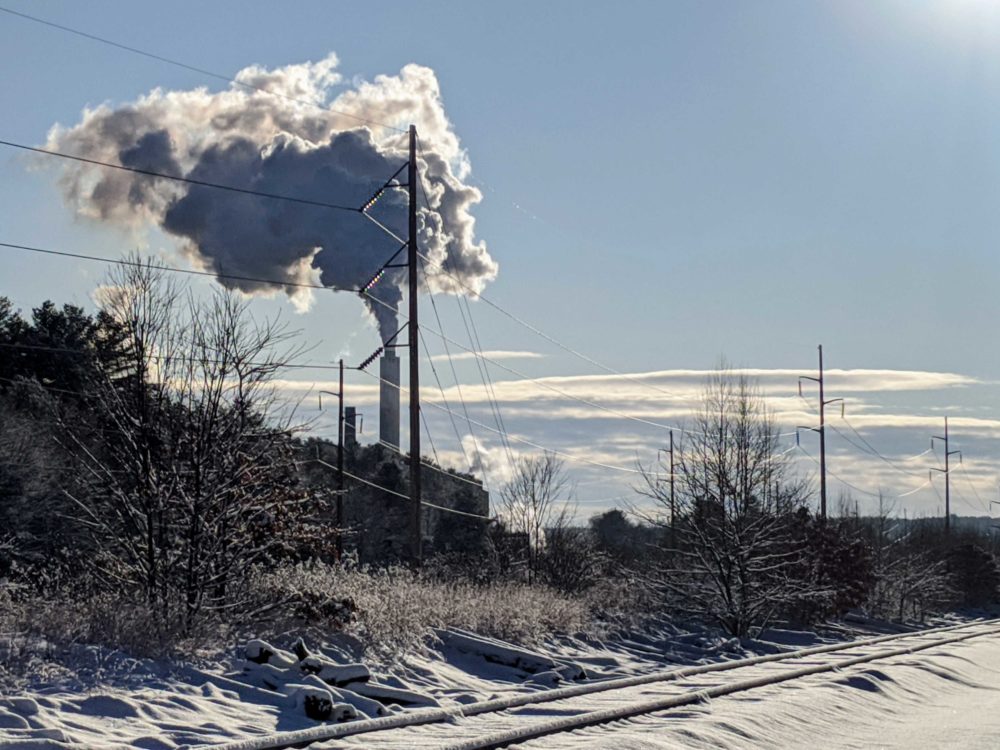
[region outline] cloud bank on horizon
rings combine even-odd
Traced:
[[[584,513],[644,501],[635,493],[638,466],[657,468],[668,427],[683,431],[698,409],[705,381],[715,370],[677,369],[613,374],[495,378],[490,392],[480,383],[462,383],[462,388],[426,389],[422,395],[431,429],[439,436],[436,452],[444,464],[486,476],[494,488],[510,477],[510,460],[495,427],[489,399],[495,395],[510,437],[513,456],[537,453],[542,445],[560,451],[579,490],[574,496]],[[827,369],[828,394],[843,394],[847,400],[846,419],[832,406],[827,412],[827,444],[832,498],[839,504],[842,492],[860,504],[862,512],[876,512],[881,498],[898,513],[934,514],[939,511],[940,476],[929,481],[928,468],[939,468],[941,457],[929,449],[929,435],[941,433],[943,413],[949,413],[954,444],[964,450],[964,462],[952,485],[955,512],[978,515],[991,513],[986,500],[996,492],[995,440],[1000,439],[1000,420],[983,415],[972,405],[973,395],[995,387],[992,382],[956,372],[873,369]],[[816,425],[815,394],[799,397],[796,380],[807,369],[740,369],[759,383],[780,430],[782,455],[806,477],[816,477],[817,438],[805,431],[799,447],[794,435],[797,425]],[[901,412],[895,394],[922,392],[944,407],[928,407],[920,413]],[[362,382],[349,385],[349,402],[366,408],[378,402],[379,385]],[[296,400],[319,388],[334,388],[334,383],[284,379],[278,385]],[[318,434],[334,434],[335,426],[324,416],[316,424]],[[461,440],[450,440],[449,406],[454,412]],[[465,423],[457,404],[464,403],[475,423]],[[577,399],[601,405],[606,411]],[[683,432],[674,436],[682,445]]]
[[[415,122],[420,140],[419,169],[427,198],[418,215],[420,250],[459,280],[438,273],[424,277],[432,290],[458,294],[481,290],[497,276],[498,266],[476,234],[471,208],[481,200],[481,192],[467,183],[470,163],[446,115],[438,82],[431,68],[410,64],[397,75],[379,75],[372,81],[345,88],[334,53],[322,60],[269,69],[255,65],[242,69],[228,89],[212,93],[205,87],[178,91],[156,89],[130,103],[86,108],[77,125],[52,127],[46,148],[145,170],[322,202],[360,207],[407,159],[408,136],[399,129]],[[127,229],[158,227],[180,240],[182,252],[197,266],[222,275],[277,280],[298,308],[307,309],[313,296],[303,283],[355,289],[366,283],[400,244],[359,214],[241,194],[75,162],[62,164],[59,184],[65,201],[79,215]],[[395,311],[402,296],[405,270],[391,268],[370,293],[380,301],[365,300],[385,340],[398,328]],[[389,190],[372,209],[372,215],[402,237],[406,232],[405,195]],[[218,282],[249,294],[274,294],[276,285],[222,277]]]

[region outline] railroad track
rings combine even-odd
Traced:
[[[366,747],[433,748],[437,750],[491,750],[534,739],[697,703],[711,699],[827,672],[1000,633],[1000,618],[796,650],[761,656],[586,683],[439,709],[422,709],[377,719],[322,726],[204,747],[199,750],[284,750],[288,748],[324,749]]]

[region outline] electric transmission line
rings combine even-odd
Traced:
[[[275,92],[239,79],[157,54],[132,46],[74,28],[4,7],[0,7],[1,12],[119,49],[125,51],[229,83],[240,87],[332,113],[363,123],[372,124],[405,134],[405,129],[390,125],[368,118],[320,104],[314,101],[298,98],[279,92]]]
[[[1,145],[49,156],[61,158],[100,167],[124,171],[147,177],[164,179],[233,193],[246,195],[360,214],[364,210],[358,207],[318,201],[304,198],[254,190],[200,180],[187,177],[122,165],[46,149],[39,148],[0,139]]]

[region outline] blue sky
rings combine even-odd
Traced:
[[[850,391],[852,422],[886,456],[918,454],[943,414],[950,413],[971,474],[970,503],[996,496],[1000,350],[992,345],[998,312],[1000,201],[1000,9],[985,0],[935,2],[605,3],[298,3],[284,8],[261,2],[83,3],[5,0],[6,6],[229,75],[253,63],[273,68],[338,54],[344,88],[415,62],[432,68],[441,86],[445,109],[472,165],[471,181],[484,191],[475,227],[501,268],[487,295],[568,345],[624,373],[672,372],[648,378],[658,388],[691,394],[691,370],[709,370],[723,354],[737,365],[759,369],[783,420],[793,427],[811,419],[795,394],[793,371],[811,374],[817,343],[824,343],[830,368],[883,371],[882,377],[844,375],[866,387]],[[6,114],[0,138],[39,145],[53,124],[75,125],[84,106],[131,101],[153,89],[226,88],[221,82],[0,13],[0,101]],[[173,252],[172,240],[154,231],[141,237],[72,216],[55,187],[57,171],[31,169],[14,153],[0,152],[0,240],[116,256],[140,243],[149,251]],[[645,459],[664,430],[583,410],[568,414],[542,390],[526,401],[518,375],[491,368],[505,386],[508,428],[527,440],[625,468]],[[356,297],[327,295],[301,316],[282,300],[259,301],[261,313],[282,311],[312,344],[315,361],[365,355],[377,343]],[[0,291],[27,308],[46,298],[85,303],[104,272],[100,267],[5,253],[0,254]],[[574,378],[602,373],[478,303],[472,304],[485,349],[537,352],[541,357],[500,360],[525,375]],[[686,406],[647,386],[641,396],[614,379],[557,381],[558,387],[663,424],[683,422]],[[925,463],[902,464],[908,475],[832,436],[831,468],[861,488],[901,493],[921,484]],[[580,497],[588,509],[628,491],[629,475],[597,484],[609,473],[579,462]],[[458,450],[448,420],[428,414],[442,453]],[[928,487],[905,498],[913,512],[934,512],[940,501]],[[442,299],[445,329],[458,339],[465,334],[454,302]],[[473,362],[456,365],[470,395],[479,376]],[[886,371],[957,374],[959,379],[901,378]],[[485,422],[490,413],[481,402],[473,407]]]

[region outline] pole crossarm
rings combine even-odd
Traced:
[[[359,211],[364,213],[374,206],[386,190],[393,188],[402,188],[408,186],[403,183],[399,183],[395,180],[401,172],[408,167],[409,162],[402,165],[387,181],[375,191],[372,195],[362,206]]]

